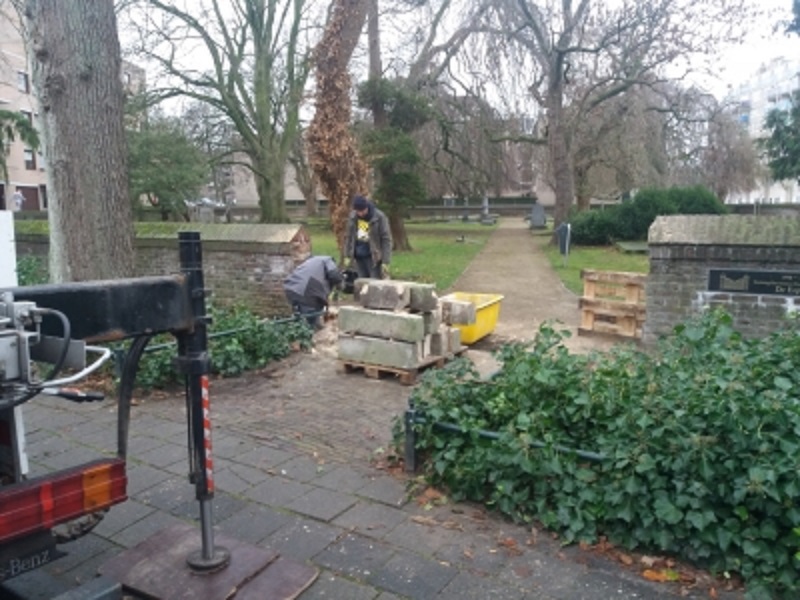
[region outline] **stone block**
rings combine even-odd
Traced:
[[[339,308],[338,319],[338,327],[341,332],[412,342],[421,341],[426,335],[424,315],[398,312],[381,311],[349,306],[343,306]]]
[[[357,299],[364,308],[383,310],[402,310],[408,308],[410,301],[410,289],[406,282],[387,280],[367,279],[365,283],[359,283],[363,280],[356,280],[356,285]]]
[[[470,325],[476,323],[476,307],[472,302],[459,300],[445,296],[440,299],[440,304],[442,311],[442,321],[448,325]]]
[[[461,343],[461,329],[454,327],[449,329],[449,352],[454,353],[460,351],[463,347]]]
[[[422,312],[427,312],[435,310],[438,305],[438,296],[435,291],[435,286],[430,284],[409,283],[410,297],[409,309],[413,311]]]
[[[383,366],[406,369],[411,369],[418,366],[424,357],[424,342],[404,342],[370,337],[345,334],[340,334],[338,341],[338,356],[340,360],[356,362],[379,366]]]
[[[431,334],[431,354],[435,356],[446,356],[449,352],[449,333],[448,328],[445,326],[435,333]]]
[[[442,313],[441,308],[437,306],[435,309],[429,312],[422,313],[422,317],[424,322],[424,330],[426,334],[430,334],[438,332],[442,322]]]

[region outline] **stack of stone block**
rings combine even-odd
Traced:
[[[475,323],[475,308],[473,303],[439,299],[432,284],[392,280],[360,279],[355,282],[354,298],[360,306],[341,306],[338,313],[338,359],[346,363],[410,370],[448,358],[464,350],[460,340],[460,330],[453,325]]]

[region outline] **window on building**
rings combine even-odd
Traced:
[[[36,170],[36,153],[31,149],[26,148],[24,151],[25,168],[28,170]]]
[[[29,77],[28,73],[21,71],[17,72],[17,82],[18,90],[24,93],[30,93],[30,84]]]

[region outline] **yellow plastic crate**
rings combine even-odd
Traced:
[[[447,296],[456,300],[474,303],[476,310],[476,323],[469,325],[454,325],[461,330],[461,343],[467,345],[474,343],[493,332],[499,317],[500,305],[504,295],[494,294],[459,292],[453,292]]]

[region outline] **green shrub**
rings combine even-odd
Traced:
[[[571,243],[582,245],[607,245],[620,237],[617,229],[616,218],[618,207],[614,206],[575,214],[570,220],[571,228]]]
[[[731,328],[731,317],[717,311],[681,325],[650,354],[626,346],[604,354],[572,355],[562,346],[562,334],[545,324],[531,345],[513,344],[498,351],[501,367],[488,381],[480,380],[472,367],[458,364],[426,375],[411,397],[428,422],[418,425],[418,448],[426,458],[426,475],[432,484],[446,486],[453,498],[480,501],[520,521],[536,520],[562,534],[565,541],[596,540],[600,534],[625,547],[674,554],[716,572],[738,572],[746,579],[751,597],[795,598],[800,590],[800,563],[796,557],[798,541],[794,532],[800,525],[800,410],[799,383],[800,337],[793,326],[761,340],[746,340]],[[453,423],[466,433],[444,432],[435,422]],[[480,435],[480,429],[498,433],[496,442]]]
[[[27,286],[47,283],[49,278],[47,265],[45,261],[31,254],[26,254],[17,257],[17,277],[19,286]]]
[[[676,207],[678,214],[725,214],[730,212],[727,206],[718,199],[716,195],[706,188],[702,186],[695,186],[686,188],[671,188],[669,191],[669,197]]]
[[[675,187],[667,189],[650,188],[639,190],[632,199],[624,201],[618,205],[576,214],[571,219],[573,243],[580,245],[606,245],[615,241],[635,241],[646,240],[650,226],[657,216],[680,214],[724,214],[729,210],[713,193],[701,186],[692,187]]]
[[[647,239],[649,227],[658,216],[675,214],[679,212],[677,207],[670,194],[671,190],[657,189],[648,189],[637,192],[633,199],[624,202],[617,207],[617,215],[616,219],[617,227],[617,240],[639,241]]]
[[[208,333],[212,373],[224,376],[234,376],[248,370],[262,368],[271,362],[288,356],[294,348],[305,349],[311,346],[312,332],[304,320],[266,321],[242,308],[226,309],[211,308],[212,323]],[[161,335],[151,341],[138,366],[136,384],[144,389],[163,388],[180,382],[180,375],[176,372],[173,362],[177,352],[173,336]]]

